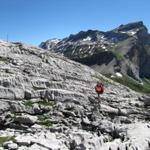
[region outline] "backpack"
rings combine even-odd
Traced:
[[[98,84],[97,84],[95,88],[95,90],[97,93],[98,94],[103,94],[104,90],[104,87],[102,83]]]

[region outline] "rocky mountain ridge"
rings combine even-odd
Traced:
[[[9,43],[0,41],[0,46],[0,149],[19,150],[101,150],[129,150],[133,149],[140,150],[145,150],[150,148],[150,126],[149,121],[150,117],[150,99],[148,96],[135,92],[124,86],[114,82],[88,67],[68,59],[65,57],[49,51],[20,43]],[[105,91],[103,95],[101,95],[101,107],[100,109],[97,100],[97,96],[94,90],[95,85],[98,80],[103,80],[105,87]]]
[[[49,48],[46,46],[47,42],[43,43],[42,47],[48,49],[52,51],[61,53],[65,56],[69,58],[79,62],[87,65],[91,67],[97,71],[103,74],[117,75],[119,73],[120,75],[129,76],[136,80],[140,80],[140,78],[150,78],[150,72],[149,68],[150,64],[150,36],[147,29],[141,21],[137,22],[130,23],[126,25],[121,25],[117,28],[113,30],[107,32],[103,32],[95,30],[82,31],[74,35],[70,35],[69,37],[63,39],[53,46],[53,48]]]

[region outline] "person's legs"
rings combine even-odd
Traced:
[[[98,94],[98,103],[99,111],[101,109],[101,105],[100,94]]]

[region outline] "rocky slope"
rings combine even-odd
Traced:
[[[150,118],[150,98],[135,92],[102,76],[102,75],[88,67],[51,52],[38,48],[19,43],[8,43],[0,41],[0,46],[0,150],[7,149],[11,150],[15,149],[22,150],[132,150],[130,149],[143,150],[150,149],[150,126],[149,122]],[[105,87],[105,93],[101,97],[101,109],[97,102],[97,96],[95,93],[94,88],[96,81],[101,79],[104,83]]]
[[[55,38],[53,39],[47,40],[46,42],[42,42],[39,47],[43,48],[44,49],[53,49],[58,42],[59,44],[60,40]]]
[[[143,77],[150,78],[150,72],[149,68],[150,64],[150,36],[148,33],[147,29],[142,22],[133,22],[135,23],[130,23],[126,25],[121,25],[117,28],[113,30],[107,32],[103,32],[95,30],[82,31],[74,35],[71,35],[57,43],[51,48],[48,47],[48,42],[43,43],[41,46],[42,48],[49,49],[53,51],[62,53],[69,58],[90,66],[96,70],[104,74],[109,74],[114,75],[119,74],[127,76],[126,75],[138,80]]]

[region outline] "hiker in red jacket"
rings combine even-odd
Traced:
[[[103,94],[104,90],[104,87],[102,83],[101,82],[97,82],[97,85],[95,86],[95,90],[98,95],[98,99],[99,109],[101,108],[100,104],[101,104],[100,98],[100,94]]]

